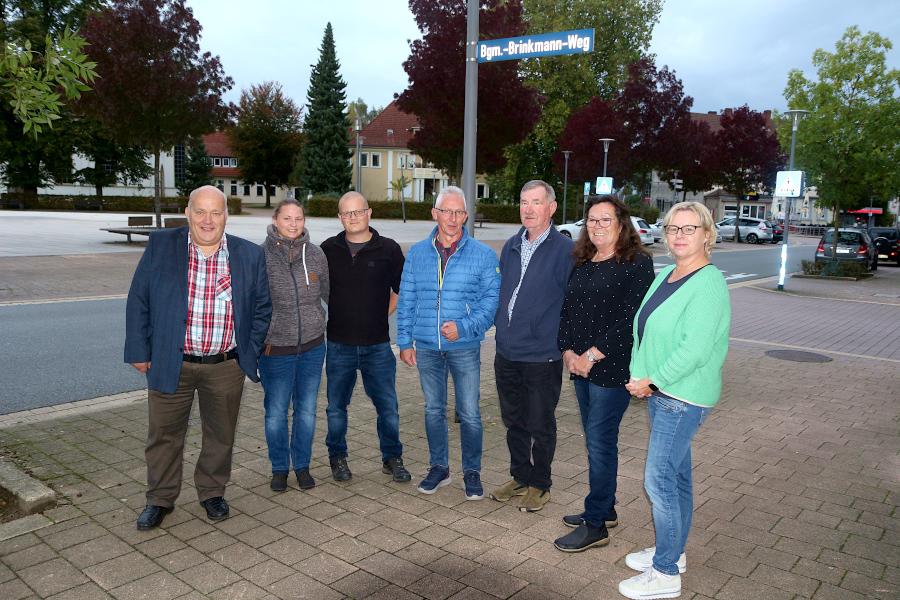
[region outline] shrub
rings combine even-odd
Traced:
[[[16,193],[4,193],[0,199],[0,207],[28,210],[104,210],[118,212],[154,212],[153,198],[142,196],[104,196],[100,198],[93,195],[55,195],[43,194],[39,195]],[[182,213],[187,205],[187,198],[183,196],[167,197],[162,199],[162,213]],[[241,214],[241,198],[231,196],[228,200],[228,210],[231,215]]]
[[[865,264],[842,261],[820,261],[802,260],[802,267],[803,273],[807,275],[814,275],[832,277],[850,277],[858,279],[868,272]]]

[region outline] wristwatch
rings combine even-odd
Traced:
[[[648,384],[649,389],[654,392],[658,392],[659,390],[659,389],[656,385],[651,382],[651,383]]]
[[[592,351],[592,349],[588,349],[587,353],[587,357],[590,363],[595,363],[597,362],[601,359],[595,355]]]

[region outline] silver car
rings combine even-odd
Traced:
[[[650,231],[650,227],[645,220],[637,217],[631,216],[631,221],[640,238],[643,245],[651,245],[655,242],[653,236]],[[565,236],[574,239],[578,238],[584,225],[584,219],[579,219],[578,221],[557,226],[557,229]]]
[[[751,244],[766,242],[773,239],[774,231],[773,227],[767,220],[748,217],[740,217],[740,238]],[[734,240],[737,217],[729,217],[716,224],[723,238],[727,240]]]

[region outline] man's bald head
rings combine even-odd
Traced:
[[[364,196],[358,192],[354,191],[350,191],[341,196],[338,203],[338,210],[339,214],[343,212],[345,205],[352,204],[354,208],[368,208],[368,203]]]

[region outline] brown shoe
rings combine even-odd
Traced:
[[[527,491],[520,505],[520,511],[527,512],[535,512],[541,510],[550,499],[550,494],[549,490],[543,490],[532,487],[528,487]]]
[[[527,493],[528,487],[520,483],[514,479],[512,479],[491,492],[490,497],[494,500],[500,502],[508,502],[512,497],[523,496]]]

